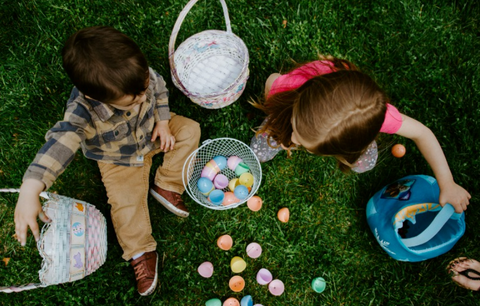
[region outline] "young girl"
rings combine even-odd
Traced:
[[[336,158],[340,169],[345,172],[351,169],[357,172],[363,172],[371,169],[375,165],[377,157],[377,148],[375,140],[379,132],[399,135],[413,140],[433,170],[441,190],[439,200],[442,206],[448,203],[453,204],[457,213],[466,210],[471,195],[464,189],[455,183],[442,150],[434,134],[421,123],[399,112],[393,105],[389,104],[386,95],[370,77],[360,71],[351,62],[331,57],[321,57],[321,59],[304,65],[284,75],[276,73],[269,76],[265,88],[265,100],[264,104],[254,103],[254,106],[264,111],[268,115],[252,140],[251,147],[262,162],[270,160],[282,149],[289,150],[297,146],[302,146],[311,153],[322,156],[332,156]]]

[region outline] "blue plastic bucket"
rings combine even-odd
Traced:
[[[461,214],[455,213],[452,205],[448,204],[442,208],[438,201],[440,189],[435,178],[424,175],[411,175],[398,180],[386,186],[375,194],[368,202],[366,211],[367,221],[373,234],[382,248],[392,257],[397,260],[415,262],[426,260],[443,254],[450,250],[463,235],[465,231],[465,216],[463,212]]]

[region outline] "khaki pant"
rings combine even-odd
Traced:
[[[122,257],[126,260],[130,260],[135,254],[156,250],[156,242],[153,237],[147,201],[149,190],[149,175],[153,156],[163,151],[159,149],[144,155],[144,167],[128,167],[98,162],[103,182],[107,192],[108,202],[112,207],[111,214],[113,225],[119,242],[124,252]],[[156,171],[155,184],[161,188],[179,193],[183,193],[182,171],[183,165],[188,156],[197,148],[200,138],[200,128],[198,123],[192,120],[172,113],[169,127],[176,140],[174,150],[165,153],[163,163]]]

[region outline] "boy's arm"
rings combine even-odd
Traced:
[[[37,221],[37,216],[44,222],[50,222],[50,219],[43,212],[39,199],[39,195],[45,188],[45,184],[39,180],[33,179],[26,179],[21,186],[19,196],[14,215],[16,239],[24,246],[26,242],[28,228],[29,226],[37,242],[39,238],[39,229]]]
[[[443,206],[448,203],[454,206],[457,213],[459,213],[467,209],[467,205],[469,205],[470,194],[463,188],[454,182],[453,177],[442,149],[435,136],[431,130],[418,121],[403,114],[402,115],[403,122],[402,125],[396,134],[413,140],[424,157],[431,167],[439,184],[440,190],[439,202]]]

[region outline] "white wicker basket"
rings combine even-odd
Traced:
[[[78,200],[47,192],[43,192],[39,195],[47,200],[43,205],[43,211],[52,221],[43,226],[37,246],[40,254],[43,259],[39,277],[41,283],[24,285],[19,287],[0,287],[0,292],[17,292],[69,282],[81,279],[97,270],[105,262],[107,254],[107,230],[106,221],[101,212],[96,209],[94,205]],[[19,189],[0,189],[0,192],[19,192]]]
[[[227,31],[209,30],[198,33],[188,38],[175,51],[175,43],[181,24],[192,7],[198,0],[191,0],[183,9],[177,19],[169,41],[169,59],[173,84],[195,103],[205,108],[216,109],[230,105],[238,99],[243,92],[249,75],[248,65],[249,61],[248,49],[245,44],[239,37],[232,33],[228,11],[225,1],[220,0],[223,8]]]
[[[183,183],[187,192],[191,198],[199,204],[214,210],[224,210],[234,208],[244,203],[254,195],[260,186],[262,177],[262,172],[260,162],[248,145],[238,140],[231,138],[218,138],[213,140],[207,140],[195,151],[188,157],[183,167]],[[233,156],[237,156],[241,158],[245,164],[247,164],[254,179],[254,183],[249,193],[248,197],[236,203],[226,206],[220,205],[218,206],[211,203],[206,196],[198,190],[197,183],[201,176],[201,173],[207,162],[217,155],[221,155],[226,157]],[[220,172],[227,176],[229,180],[236,177],[235,172],[227,167]],[[229,191],[227,186],[223,191]]]

